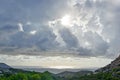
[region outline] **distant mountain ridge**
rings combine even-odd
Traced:
[[[8,69],[13,68],[8,65],[4,63],[0,63],[0,69]]]
[[[66,78],[71,77],[76,77],[80,76],[89,75],[93,73],[92,71],[81,71],[75,72],[66,71],[62,72],[58,74],[57,75],[57,76]]]

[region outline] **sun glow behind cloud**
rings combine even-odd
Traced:
[[[60,20],[62,25],[65,26],[71,26],[71,16],[70,15],[66,15],[62,17],[61,20]]]

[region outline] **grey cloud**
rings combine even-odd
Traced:
[[[88,0],[86,0],[85,5],[85,7],[90,9],[93,5],[92,3],[94,3],[92,1]]]
[[[116,0],[115,2],[111,0],[110,1],[106,1],[106,4],[104,4],[104,9],[102,8],[100,16],[101,19],[101,23],[105,26],[104,27],[102,34],[105,35],[103,36],[109,39],[110,40],[108,52],[105,54],[109,55],[110,58],[110,55],[114,56],[118,56],[120,51],[119,50],[120,45],[119,47],[118,43],[119,44],[120,37],[119,39],[120,35],[119,37],[120,31],[120,26],[119,28],[120,22],[119,16],[120,14],[120,6],[118,4],[119,4],[119,0]],[[117,2],[117,5],[116,3]]]
[[[63,8],[67,8],[67,1],[61,0],[62,1],[46,0],[37,0],[33,1],[33,0],[28,1],[20,0],[13,0],[9,1],[5,0],[0,2],[0,6],[1,10],[0,11],[0,20],[1,24],[6,25],[6,23],[9,23],[11,25],[5,26],[0,28],[1,29],[0,31],[2,35],[0,35],[0,46],[2,47],[15,47],[13,46],[20,48],[25,48],[29,47],[36,46],[39,48],[37,49],[43,50],[54,49],[58,44],[55,40],[56,37],[52,32],[48,26],[43,25],[44,20],[46,23],[49,19],[50,18],[57,17],[55,16],[59,14],[57,13],[61,13],[61,11],[65,11],[60,9]],[[24,32],[19,32],[19,31],[14,34],[11,34],[17,30],[13,29],[14,28],[18,28],[18,26],[10,26],[14,24],[18,25],[16,24],[20,23],[24,24],[23,25]],[[35,30],[37,31],[35,35],[29,35],[30,31],[32,31]],[[33,25],[26,25],[27,20],[28,21],[31,21]],[[8,50],[6,48],[4,49]],[[12,35],[9,35],[10,34]]]
[[[5,52],[3,53],[9,55],[7,54],[15,55],[19,54],[26,55],[41,55],[41,53],[39,52],[53,51],[53,53],[46,53],[46,56],[58,54],[62,56],[63,55],[65,55],[65,53],[57,53],[57,51],[60,52],[68,51],[68,54],[76,55],[76,53],[79,55],[91,57],[89,56],[105,56],[109,58],[111,54],[112,55],[117,56],[120,52],[119,47],[120,47],[119,43],[120,39],[119,33],[120,35],[120,26],[119,28],[120,22],[120,18],[119,20],[120,12],[119,0],[117,3],[112,0],[98,0],[94,2],[92,1],[94,0],[84,0],[86,1],[82,4],[78,2],[77,1],[75,5],[72,5],[68,4],[69,0],[33,0],[28,1],[22,0],[13,0],[9,1],[5,0],[4,1],[0,1],[0,24],[1,22],[0,29],[0,53]],[[81,24],[86,24],[84,25],[74,25],[74,30],[65,28],[63,28],[64,26],[57,24],[59,25],[52,28],[51,28],[47,25],[46,24],[48,21],[57,19],[67,13],[71,12],[72,9],[74,13],[78,13],[77,19],[82,20],[78,23]],[[56,40],[57,36],[54,32],[54,30],[58,27],[63,29],[59,30],[58,31],[58,32],[65,43],[67,45],[61,47],[59,43]],[[19,23],[23,24],[23,26],[24,32],[20,32],[18,27],[17,24]],[[34,30],[37,32],[33,35],[30,34],[30,31],[32,31]],[[32,23],[28,25],[26,23],[29,21]],[[14,52],[12,53],[6,53],[9,51]],[[72,31],[77,30],[77,33],[76,33]],[[98,17],[99,21],[98,22],[96,17]]]
[[[76,48],[78,44],[78,42],[77,38],[69,31],[70,30],[65,28],[59,31],[59,32],[61,36],[66,44],[68,48]]]
[[[10,24],[6,24],[1,26],[0,27],[0,32],[3,33],[1,32],[11,33],[17,31],[18,31],[18,27],[19,26]]]
[[[102,39],[103,38],[96,33],[88,32],[85,34],[86,41],[87,40],[91,45],[91,50],[93,54],[99,55],[104,55],[107,51],[108,47],[109,47],[107,42]],[[98,54],[96,54],[96,53],[97,53]]]
[[[112,56],[118,56],[120,51],[119,50],[119,39],[120,41],[119,35],[120,29],[119,25],[120,21],[119,16],[120,10],[119,1],[117,0],[115,2],[111,0],[109,0],[103,1],[105,0],[99,1],[100,0],[96,1],[93,5],[92,1],[88,0],[85,3],[86,7],[82,6],[81,7],[79,4],[76,5],[79,10],[82,7],[85,9],[82,11],[87,11],[88,11],[85,16],[87,16],[88,14],[88,16],[92,14],[93,17],[90,20],[88,25],[87,23],[88,29],[93,29],[95,32],[94,34],[88,33],[86,33],[85,37],[84,35],[85,39],[86,41],[86,38],[88,42],[92,44],[92,48],[87,50],[90,50],[90,54],[92,55],[96,55],[105,56],[109,58],[110,56],[114,57]],[[96,30],[99,28],[99,25],[96,25],[95,15],[99,16],[100,20],[100,22],[102,25],[102,30],[100,34],[96,33]],[[80,14],[82,12],[81,10],[80,10]],[[85,53],[83,49],[83,54]],[[92,13],[90,10],[93,10]],[[80,38],[80,39],[84,39],[84,38]],[[89,7],[87,7],[88,5]],[[89,8],[89,10],[87,9]],[[86,49],[85,51],[87,51]],[[83,18],[84,20],[84,17]]]
[[[15,45],[13,46],[24,47],[38,46],[38,48],[45,50],[46,49],[52,47],[50,46],[55,47],[53,46],[57,45],[55,41],[56,36],[55,36],[49,28],[45,26],[39,26],[43,29],[41,30],[37,30],[37,33],[34,35],[30,35],[28,30],[28,32],[19,32],[16,34],[11,36],[11,40],[10,44]]]

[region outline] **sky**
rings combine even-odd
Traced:
[[[117,57],[120,53],[120,34],[120,0],[0,0],[0,62],[3,62],[13,66],[37,66],[45,68],[85,68],[102,67],[108,64]]]

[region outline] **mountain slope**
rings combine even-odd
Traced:
[[[120,69],[120,56],[117,58],[109,64],[106,66],[95,71],[98,72],[103,72],[110,71],[116,68],[119,69]]]

